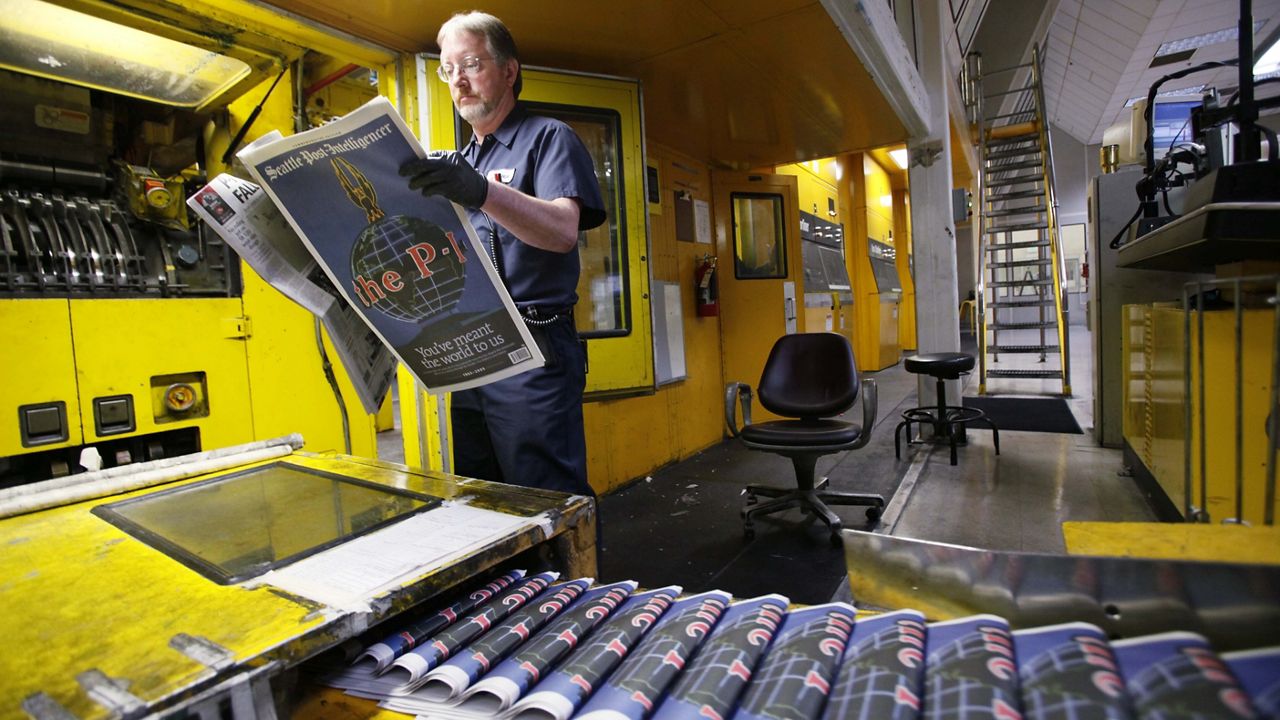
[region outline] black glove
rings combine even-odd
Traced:
[[[432,153],[428,158],[411,160],[399,167],[400,176],[412,176],[408,186],[428,196],[439,195],[466,208],[479,209],[487,199],[488,181],[481,175],[457,152]]]

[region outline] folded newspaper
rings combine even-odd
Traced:
[[[331,282],[377,336],[411,370],[425,388],[435,393],[476,387],[543,365],[543,358],[462,209],[441,197],[426,197],[410,189],[398,171],[403,162],[427,155],[387,99],[379,97],[336,121],[290,137],[255,143],[237,154],[275,204]]]
[[[354,386],[366,413],[375,414],[394,378],[396,360],[378,337],[336,291],[307,249],[270,199],[255,184],[228,174],[221,174],[187,200],[188,205],[267,282],[317,317],[323,324]]]

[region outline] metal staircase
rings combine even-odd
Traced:
[[[980,205],[975,232],[980,246],[977,291],[979,393],[987,393],[989,381],[999,379],[1061,379],[1061,395],[1070,396],[1068,310],[1063,284],[1065,274],[1060,232],[1057,222],[1053,167],[1041,72],[1041,49],[1036,46],[1030,63],[987,74],[1016,73],[1010,89],[983,96],[980,55],[970,54],[966,68],[969,111],[976,126],[981,162],[978,183]],[[990,101],[996,113],[987,117],[984,107]]]

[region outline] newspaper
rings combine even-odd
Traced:
[[[381,96],[332,123],[286,138],[252,144],[237,155],[276,204],[329,279],[365,322],[430,392],[448,392],[477,386],[544,365],[544,359],[461,208],[440,197],[426,197],[411,189],[397,170],[406,161],[426,154],[390,103]]]
[[[366,327],[357,314],[338,294],[293,230],[259,186],[228,174],[220,174],[187,200],[188,206],[202,219],[267,282],[320,319],[328,333],[366,413],[375,415],[394,378],[396,360],[377,336]]]

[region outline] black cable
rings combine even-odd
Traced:
[[[1153,117],[1155,102],[1159,87],[1169,80],[1178,79],[1205,70],[1228,66],[1236,66],[1239,60],[1231,59],[1223,61],[1210,61],[1163,76],[1150,86],[1147,97],[1147,104],[1144,110],[1144,120],[1146,124],[1144,143],[1144,150],[1146,154],[1146,174],[1151,174],[1154,169],[1154,138]]]
[[[240,129],[231,141],[221,160],[223,165],[229,165],[233,155],[248,131],[256,120],[260,112],[281,79],[288,70],[287,66],[276,78],[260,102],[252,111]]]
[[[1141,202],[1134,213],[1110,242],[1109,247],[1115,251],[1121,247],[1120,239],[1134,222],[1138,219],[1143,210],[1143,205]]]
[[[337,381],[332,364],[324,347],[320,317],[313,317],[314,323],[315,338],[322,365],[322,371],[332,390],[336,401],[342,422],[345,453],[351,455],[352,449],[350,423],[345,402]]]
[[[1167,212],[1171,216],[1176,217],[1176,213],[1171,209],[1169,202],[1168,196],[1168,192],[1167,188],[1161,191],[1164,206]]]

